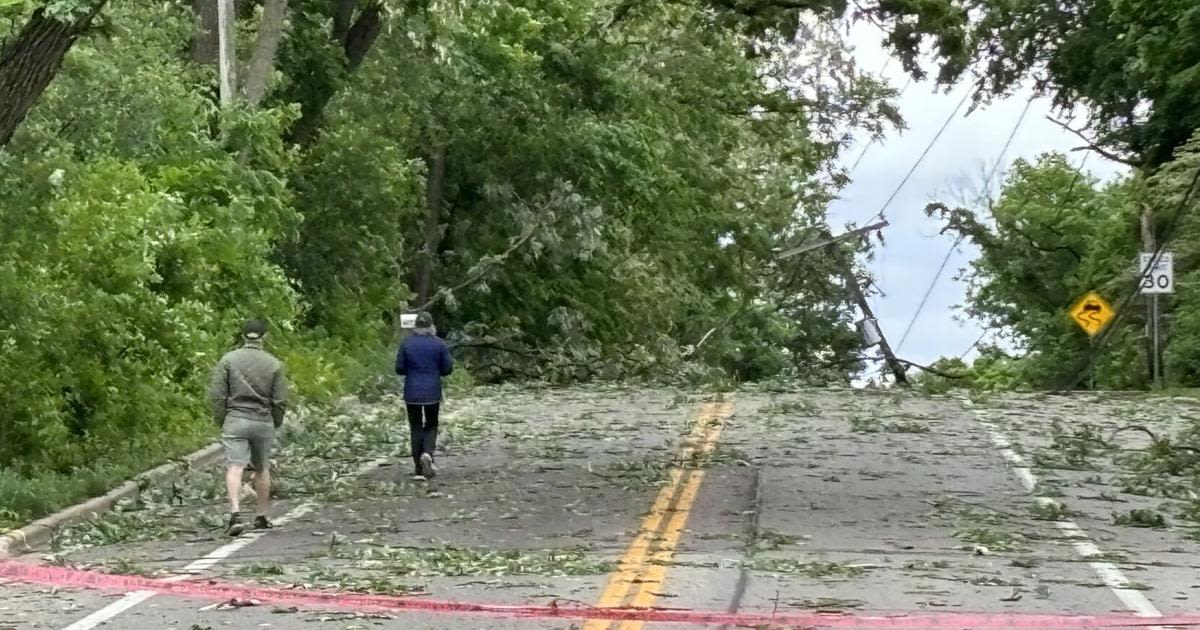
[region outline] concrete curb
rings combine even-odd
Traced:
[[[110,510],[120,501],[137,497],[143,487],[159,484],[186,469],[205,466],[217,462],[222,454],[221,444],[212,444],[177,460],[162,465],[138,475],[103,495],[64,509],[56,513],[36,521],[20,529],[6,532],[0,536],[0,560],[36,550],[52,541],[55,534],[61,527],[97,516]]]

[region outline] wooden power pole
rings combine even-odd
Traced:
[[[863,314],[865,320],[875,324],[876,318],[853,272],[853,264],[836,248],[833,255],[846,285],[851,292],[851,296]],[[834,244],[843,240],[885,227],[889,223],[884,221],[857,229],[835,237],[825,230],[819,240],[785,251],[777,255],[777,260],[782,260],[819,248]],[[875,327],[880,340],[878,344],[885,361],[893,374],[897,385],[903,387],[910,385],[902,362],[898,360],[881,330]]]
[[[1148,359],[1148,371],[1155,389],[1161,389],[1163,385],[1161,355],[1159,298],[1158,293],[1145,295],[1147,311],[1146,326],[1147,353]],[[1157,252],[1157,246],[1154,232],[1153,213],[1150,205],[1144,204],[1141,216],[1141,232],[1144,252]],[[1139,266],[1139,272],[1144,271]]]
[[[875,315],[868,302],[861,288],[850,264],[842,256],[838,254],[838,262],[841,268],[843,277],[846,284],[865,319],[870,322],[876,322]],[[897,385],[905,388],[909,385],[904,366],[897,358],[881,329],[875,327],[880,339],[879,346],[886,363],[893,374]]]

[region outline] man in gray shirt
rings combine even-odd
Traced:
[[[222,356],[214,371],[210,391],[216,423],[222,428],[222,438],[226,459],[226,483],[231,510],[227,533],[232,536],[240,535],[247,527],[240,514],[240,497],[243,473],[248,464],[253,464],[253,482],[257,500],[257,510],[253,525],[256,530],[273,527],[267,517],[270,506],[270,457],[276,429],[282,424],[288,395],[288,384],[281,362],[262,348],[268,327],[261,320],[249,320],[242,328],[243,346]]]

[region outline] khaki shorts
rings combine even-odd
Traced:
[[[239,466],[244,467],[252,463],[255,470],[265,472],[269,470],[269,462],[275,436],[275,428],[271,421],[257,421],[230,415],[226,417],[222,432],[222,440],[227,466]]]

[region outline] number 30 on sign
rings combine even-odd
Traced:
[[[1142,253],[1140,257],[1139,273],[1141,274],[1141,286],[1140,293],[1145,294],[1168,294],[1174,292],[1173,266],[1173,254],[1169,252],[1161,252],[1155,261],[1153,253]]]

